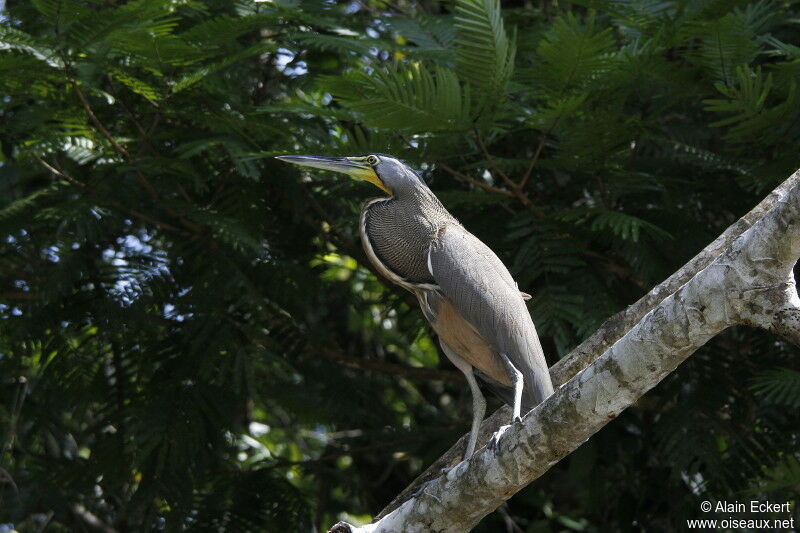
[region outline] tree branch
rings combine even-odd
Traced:
[[[33,153],[33,157],[47,170],[71,184],[82,189],[96,198],[99,202],[131,216],[153,224],[164,229],[190,238],[192,234],[172,225],[154,218],[137,210],[130,209],[121,203],[101,196],[89,185],[68,175],[62,171],[54,167]]]
[[[540,141],[534,154],[520,182],[519,187],[523,190],[527,184],[538,161],[544,146],[545,142],[545,138],[546,134],[542,134]]]
[[[423,491],[387,513],[381,513],[376,523],[357,528],[341,522],[330,531],[367,533],[401,531],[465,531],[577,447],[653,387],[707,341],[729,326],[748,323],[776,331],[783,327],[792,339],[800,337],[797,326],[800,307],[793,279],[787,280],[800,253],[800,170],[693,259],[629,309],[604,324],[599,331],[551,369],[555,385],[566,382],[553,395],[525,416],[522,423],[504,433],[497,452],[484,449],[425,486]],[[774,317],[770,324],[763,323],[766,316]],[[487,422],[499,417],[497,412]]]
[[[408,378],[415,379],[461,382],[463,378],[460,373],[450,370],[443,370],[432,368],[413,367],[384,361],[360,358],[345,353],[339,349],[322,346],[316,346],[308,343],[305,350],[310,357],[321,357],[342,365],[352,368]],[[263,346],[269,346],[271,342],[267,339],[242,330],[250,341]]]
[[[118,143],[109,131],[97,117],[77,82],[70,77],[70,81],[87,115],[95,126],[101,133],[111,144],[114,149],[129,163],[133,164],[133,159],[125,147]],[[143,173],[138,169],[134,167],[133,172],[137,181],[153,202],[159,203],[161,199],[156,189]],[[161,205],[162,209],[171,216],[175,217],[181,224],[192,232],[198,234],[202,234],[206,233],[203,227],[187,219],[172,209]],[[147,142],[148,136],[144,136],[143,142]]]
[[[540,135],[540,141],[527,169],[520,182],[519,187],[520,189],[524,189],[528,182],[536,165],[537,164],[543,149],[547,138],[552,132],[561,120],[563,113],[559,113],[549,128]]]
[[[776,310],[755,305],[749,310],[752,314],[746,321],[749,325],[767,330],[800,347],[800,301],[796,289],[794,279],[792,279],[783,290],[778,290],[766,292],[763,299],[784,302]]]
[[[461,181],[466,182],[488,191],[507,196],[516,197],[516,195],[511,191],[506,189],[498,188],[465,175],[459,172],[440,161],[436,161],[435,164],[456,178]]]
[[[551,378],[555,387],[562,385],[587,366],[617,341],[629,330],[668,296],[672,294],[693,276],[706,267],[778,202],[800,179],[800,170],[773,191],[753,209],[729,227],[716,239],[676,272],[629,307],[606,320],[597,331],[550,368]],[[441,471],[456,464],[461,458],[468,439],[468,434],[464,434],[451,448],[435,461],[378,514],[377,518],[383,517],[412,496],[422,484],[441,475]],[[478,439],[478,446],[483,446],[495,431],[510,418],[510,408],[504,405],[482,422]],[[776,334],[787,335],[775,329]]]
[[[505,181],[507,185],[513,189],[517,189],[519,185],[509,178],[507,174],[498,167],[493,157],[489,152],[479,131],[476,128],[475,133],[478,144],[484,156],[487,160],[494,171]]]
[[[91,531],[95,531],[99,533],[117,533],[116,529],[102,520],[83,506],[82,504],[73,504],[70,509],[75,517],[87,528]]]
[[[725,230],[722,234],[676,272],[629,307],[606,320],[597,331],[585,340],[569,354],[556,363],[551,369],[553,380],[561,383],[565,382],[601,354],[657,305],[700,271],[705,268],[766,213],[776,205],[780,199],[786,197],[790,189],[800,181],[800,171],[798,171],[772,192],[754,208]]]
[[[39,294],[32,292],[13,291],[11,292],[0,292],[0,301],[5,300],[36,300],[39,298]]]
[[[124,157],[128,161],[132,160],[131,159],[130,155],[126,149],[116,141],[116,140],[97,117],[94,112],[85,96],[76,81],[70,78],[70,81],[78,98],[82,105],[90,120],[101,133],[111,144],[118,153]]]
[[[351,356],[334,349],[314,347],[310,349],[313,355],[320,355],[325,358],[348,367],[414,379],[450,381],[459,383],[463,381],[463,376],[457,372],[448,370],[442,370],[431,368],[414,367],[383,361],[367,359]]]

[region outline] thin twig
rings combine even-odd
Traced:
[[[499,507],[498,507],[497,511],[501,516],[505,522],[506,526],[507,533],[526,533],[522,529],[511,516],[508,510],[508,505],[509,504],[505,503]]]
[[[494,193],[516,198],[525,206],[529,206],[531,202],[525,194],[518,187],[514,187],[513,190],[504,189],[490,185],[475,179],[455,170],[440,160],[435,160],[435,165],[441,168],[453,176],[460,181],[465,182]],[[397,134],[405,144],[411,148],[416,148],[403,135]]]
[[[325,347],[319,348],[308,347],[311,353],[320,355],[325,358],[348,367],[371,371],[414,379],[436,380],[460,382],[464,379],[457,372],[453,371],[428,368],[413,367],[382,361],[361,358],[348,355],[336,350]]]
[[[89,529],[103,533],[117,533],[117,529],[108,524],[87,509],[81,504],[73,504],[70,508],[75,517],[79,519]]]
[[[441,161],[435,161],[435,164],[461,181],[466,182],[491,192],[511,197],[517,197],[512,191],[492,186],[465,175],[450,167]]]
[[[545,140],[545,134],[542,134],[539,144],[523,177],[519,184],[520,189],[524,189],[537,163],[544,146]]]
[[[161,114],[158,110],[155,115],[151,124],[146,133],[146,139],[148,143],[161,119]]]
[[[131,157],[127,150],[122,146],[116,140],[95,115],[88,101],[75,80],[70,77],[70,81],[87,115],[105,138],[110,142],[117,152],[121,154],[126,160],[130,161]]]
[[[518,188],[518,184],[509,178],[507,174],[498,167],[493,157],[489,152],[478,129],[474,130],[478,144],[484,156],[487,160],[494,171],[513,189]]]
[[[539,144],[525,173],[520,183],[520,189],[523,189],[526,185],[531,175],[533,170],[538,162],[540,156],[547,138],[552,132],[558,124],[563,116],[563,111],[555,119],[548,129],[541,134]]]
[[[52,166],[44,160],[37,155],[33,153],[33,157],[44,167],[52,173],[64,179],[73,185],[77,186],[84,189],[91,190],[90,186],[85,183],[73,178],[56,168]]]
[[[102,134],[111,144],[118,153],[129,163],[134,162],[126,148],[121,145],[116,141],[108,130],[97,117],[76,81],[70,78],[70,81],[84,109],[92,122]],[[160,202],[161,198],[156,189],[152,184],[138,168],[134,168],[134,174],[137,181],[154,202]],[[192,222],[168,207],[161,205],[160,207],[170,215],[178,219],[182,225],[197,234],[201,234],[205,233],[203,227]],[[151,128],[155,126],[156,120]]]
[[[289,460],[278,457],[275,463],[266,467],[266,469],[272,469],[297,466],[302,466],[335,460],[343,456],[348,456],[358,453],[397,447],[399,445],[405,444],[429,438],[432,435],[436,435],[448,430],[448,426],[439,426],[435,430],[419,431],[402,439],[397,439],[392,441],[380,442],[375,444],[353,447],[339,451],[332,451],[318,457],[296,461]]]
[[[514,195],[523,205],[527,206],[532,203],[522,189],[522,185],[515,182],[497,166],[493,157],[489,152],[479,131],[476,128],[475,132],[476,138],[483,154],[494,171],[503,178],[503,179],[511,188]]]
[[[67,77],[90,120],[101,133],[111,144],[116,151],[128,162],[133,162],[130,154],[125,147],[118,143],[114,137],[98,118],[94,112],[88,100],[81,90],[79,85],[75,79],[67,72]],[[136,178],[147,193],[154,201],[158,201],[159,197],[156,190],[140,171],[135,170]],[[65,65],[70,65],[65,55],[61,55]]]
[[[37,293],[29,292],[0,292],[0,300],[35,300],[39,298],[39,296]]]
[[[454,371],[414,367],[387,362],[360,358],[346,354],[339,350],[323,346],[313,346],[309,344],[304,349],[312,357],[322,357],[336,363],[352,368],[415,379],[451,381],[462,381],[461,375]],[[269,346],[269,341],[266,339],[240,328],[250,341],[263,346]]]
[[[158,220],[148,215],[137,210],[131,209],[117,201],[107,198],[101,196],[89,185],[70,176],[49,164],[35,154],[32,156],[45,168],[57,176],[63,179],[69,183],[82,189],[107,205],[122,212],[145,221],[151,223],[164,229],[181,235],[190,238],[192,234],[168,223]]]
[[[609,271],[623,278],[628,280],[637,286],[640,290],[648,290],[653,286],[639,277],[633,269],[625,265],[617,263],[609,258],[591,250],[586,249],[581,252],[590,257],[592,257],[602,262]]]
[[[88,116],[94,125],[111,144],[118,153],[129,163],[133,161],[129,153],[125,147],[118,143],[107,129],[97,117],[76,81],[70,79],[76,94]],[[152,200],[157,201],[161,200],[155,188],[137,168],[133,170],[137,180]]]
[[[136,117],[132,110],[128,107],[115,89],[112,76],[108,75],[107,78],[109,82],[109,86],[116,101],[118,102],[129,117],[131,122],[139,133],[143,140],[143,147],[149,148],[151,152],[155,154],[156,152],[153,146],[145,140],[146,135],[147,135],[143,127]]]
[[[193,203],[193,202],[185,188],[178,182],[176,185],[179,193],[185,201],[189,203]]]

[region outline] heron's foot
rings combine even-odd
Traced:
[[[427,481],[419,486],[412,494],[412,498],[417,498],[424,493],[425,489],[430,482],[431,481]]]
[[[424,494],[429,495],[426,491],[429,487],[438,477],[427,481],[423,483],[416,489],[412,495],[412,498],[417,498]],[[450,469],[442,469],[443,474]]]
[[[499,428],[491,437],[487,444],[487,448],[492,451],[496,453],[499,448],[499,441],[501,437],[511,426],[509,425],[504,425]]]
[[[492,451],[496,453],[499,448],[499,441],[501,437],[512,425],[518,427],[522,425],[522,418],[518,416],[512,418],[512,424],[508,425],[501,426],[493,435],[490,439],[487,444],[487,448]]]
[[[438,479],[440,477],[447,474],[455,465],[450,466],[439,469],[438,474],[434,477],[424,482],[413,492],[412,497],[414,498],[418,497],[424,493],[431,483]]]

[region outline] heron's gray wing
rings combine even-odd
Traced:
[[[523,404],[526,409],[530,409],[552,393],[552,383],[536,330],[522,296],[506,267],[486,245],[459,225],[448,225],[440,230],[429,251],[428,266],[441,291],[494,349],[507,355],[517,369],[523,373],[525,386],[523,394]]]

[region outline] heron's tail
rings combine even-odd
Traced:
[[[524,377],[524,385],[522,397],[522,412],[528,412],[551,395],[554,390],[546,360],[545,359],[542,347],[534,327],[533,334],[527,336],[527,347],[525,361],[525,368],[520,369]]]

